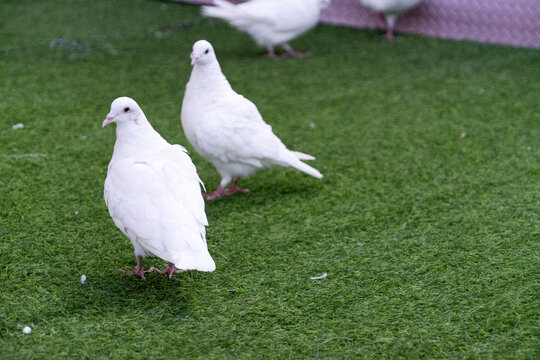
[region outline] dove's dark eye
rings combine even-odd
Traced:
[[[127,113],[128,112],[130,111],[130,108],[128,107],[126,107],[122,110]]]
[[[207,50],[203,53],[208,54],[209,53],[209,49],[205,49]]]

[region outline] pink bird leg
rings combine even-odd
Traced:
[[[268,53],[267,53],[266,57],[270,59],[275,59],[279,58],[275,53],[273,46],[268,46],[267,49],[268,49]]]
[[[221,186],[221,185],[216,189],[214,193],[210,194],[202,193],[203,197],[207,200],[212,200],[216,199],[220,197],[232,195],[238,192],[241,192],[246,193],[250,191],[247,189],[243,189],[238,187],[238,179],[235,179],[231,188],[227,189]]]
[[[287,43],[286,42],[283,46],[283,47],[288,55],[291,57],[296,58],[301,58],[308,57],[312,54],[310,52],[306,52],[304,53],[293,50],[291,46]]]
[[[137,264],[132,271],[129,271],[121,269],[119,271],[125,274],[130,275],[136,275],[142,278],[143,279],[145,279],[145,273],[149,273],[155,271],[162,272],[158,269],[156,269],[152,267],[149,269],[145,271],[142,266],[142,261],[143,257],[139,255],[135,257],[138,259],[137,260]]]
[[[169,264],[165,266],[164,272],[168,277],[169,279],[173,277],[171,276],[176,273],[182,273],[186,271],[187,270],[183,270],[177,269],[175,268],[174,264],[170,263]],[[161,274],[161,271],[160,272]]]
[[[390,41],[394,41],[395,39],[395,35],[394,37],[393,30],[395,30],[391,27],[388,27],[387,30],[386,34],[384,35],[385,39],[389,40]]]

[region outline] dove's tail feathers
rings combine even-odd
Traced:
[[[235,5],[224,0],[214,0],[214,6],[202,6],[201,11],[204,16],[219,18],[229,20],[234,17],[238,15],[238,11]]]
[[[212,17],[222,19],[226,21],[231,25],[236,27],[240,29],[245,29],[255,22],[261,21],[261,19],[255,17],[247,11],[241,5],[235,5],[227,1],[223,0],[214,0],[214,6],[202,6],[201,10],[202,16]]]
[[[323,175],[316,169],[298,160],[297,161],[293,161],[289,163],[289,165],[303,172],[316,178],[323,178]]]
[[[216,268],[215,262],[207,251],[202,251],[202,252],[187,254],[182,254],[176,257],[173,262],[176,268],[184,270],[195,270],[207,272],[213,272]]]
[[[302,153],[303,152],[294,151],[290,151],[300,160],[315,160],[315,157],[308,154]]]

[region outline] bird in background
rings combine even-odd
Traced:
[[[397,18],[417,5],[421,0],[359,0],[361,4],[378,13],[385,24],[386,30],[385,38],[389,40],[394,40],[394,29]]]
[[[214,193],[203,195],[210,200],[235,193],[249,191],[238,187],[238,179],[250,176],[257,171],[275,166],[293,167],[316,178],[324,177],[318,170],[302,162],[301,160],[314,160],[313,156],[289,150],[273,132],[271,126],[265,123],[256,106],[249,100],[234,91],[223,74],[211,44],[205,40],[195,42],[190,58],[193,69],[186,87],[181,113],[181,120],[186,137],[199,154],[214,165],[221,176],[221,181]],[[233,181],[232,187],[228,189],[225,187]]]
[[[303,57],[309,54],[294,51],[288,42],[310,30],[317,25],[321,10],[328,6],[331,0],[253,0],[235,5],[225,0],[214,0],[214,6],[202,6],[202,15],[222,19],[240,31],[248,33],[258,45],[266,48],[268,52],[267,56],[273,59],[278,58],[273,47],[281,45],[290,57]]]
[[[137,264],[133,271],[122,271],[127,274],[135,275],[145,278],[145,274],[154,271],[166,274],[169,278],[174,274],[188,270],[215,271],[215,264],[207,249],[205,228],[208,224],[204,208],[204,200],[201,195],[201,181],[197,174],[196,169],[185,149],[179,145],[171,145],[155,131],[136,102],[129,97],[120,97],[112,102],[110,111],[102,125],[104,127],[112,122],[116,123],[116,140],[112,157],[108,167],[104,188],[104,198],[114,223],[129,239],[134,247]],[[158,257],[168,262],[163,271],[152,267],[145,271],[142,266],[142,259],[147,255]]]

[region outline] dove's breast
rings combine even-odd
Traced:
[[[198,153],[205,158],[213,154],[207,152],[203,143],[206,140],[212,142],[213,134],[220,131],[218,125],[221,119],[215,114],[221,114],[219,96],[212,97],[204,96],[197,96],[197,93],[186,90],[186,94],[184,97],[181,113],[181,121],[184,132],[188,140]]]

